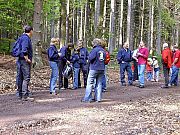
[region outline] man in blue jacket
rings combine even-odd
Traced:
[[[90,70],[88,76],[86,90],[84,98],[83,97],[82,102],[91,102],[93,100],[92,97],[92,89],[94,85],[94,81],[96,80],[97,88],[95,92],[95,99],[93,99],[97,102],[99,102],[101,101],[102,89],[102,78],[104,74],[105,67],[105,63],[106,53],[100,44],[100,39],[97,39],[97,38],[93,40],[92,45],[93,43],[93,48],[89,55]]]
[[[131,66],[130,62],[132,61],[132,52],[129,48],[129,44],[126,42],[125,42],[122,49],[120,49],[117,55],[117,60],[120,65],[120,70],[121,82],[122,86],[126,86],[125,77],[125,71],[127,71],[128,77],[128,84],[131,85],[132,85],[133,81],[132,70],[131,71]]]
[[[83,74],[84,84],[84,88],[86,88],[87,82],[88,68],[87,59],[88,61],[88,56],[89,56],[87,48],[83,47],[83,41],[81,40],[79,40],[77,44],[78,48],[77,46],[77,50],[79,51],[79,56],[80,56],[79,60],[80,66],[80,70],[81,70]],[[80,71],[79,73],[79,77],[78,77],[79,79],[78,84],[79,82],[78,87],[81,87],[80,76]]]
[[[19,95],[19,99],[25,100],[25,101],[29,100],[33,100],[33,98],[30,98],[28,92],[29,92],[28,87],[30,80],[31,65],[32,61],[33,54],[32,43],[30,38],[32,37],[33,32],[33,28],[30,26],[25,26],[25,33],[20,37],[21,53],[18,59],[19,67],[18,65],[19,75],[18,87]]]
[[[73,50],[73,45],[72,43],[68,43],[67,46],[63,46],[60,50],[59,54],[60,58],[59,63],[59,89],[62,90],[67,89],[68,87],[68,79],[64,77],[64,82],[63,79],[63,70],[66,65],[66,64],[70,64],[71,50],[72,48]]]

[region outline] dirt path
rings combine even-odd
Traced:
[[[134,86],[128,87],[122,87],[117,84],[110,85],[108,88],[108,92],[103,93],[103,101],[100,103],[81,103],[80,101],[84,94],[84,89],[80,89],[76,91],[70,90],[62,91],[59,95],[55,96],[50,95],[47,90],[40,90],[33,93],[35,100],[34,102],[20,101],[12,94],[6,95],[0,95],[0,133],[3,134],[60,134],[81,134],[85,135],[88,134],[92,135],[97,134],[111,135],[111,134],[134,135],[141,134],[150,135],[161,134],[168,135],[166,134],[179,135],[180,133],[180,87],[168,89],[160,89],[158,83],[154,83],[152,84],[148,83],[146,88],[140,89]]]

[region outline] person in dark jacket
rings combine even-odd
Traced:
[[[104,50],[100,44],[100,39],[97,38],[93,40],[92,45],[93,43],[93,48],[89,55],[89,59],[88,60],[90,64],[90,70],[88,76],[86,90],[84,98],[80,101],[85,102],[91,102],[93,100],[92,97],[92,89],[94,85],[96,79],[97,89],[95,92],[95,96],[94,100],[97,102],[99,102],[101,101],[102,89],[102,78],[104,74],[105,66],[105,62],[106,54]]]
[[[80,58],[79,53],[80,53],[78,49],[76,48],[73,53],[72,56],[71,63],[72,61],[73,67],[73,73],[74,71],[73,78],[73,88],[71,89],[75,89],[73,90],[78,89],[79,78],[80,66],[80,61],[79,63]]]
[[[68,87],[68,79],[62,76],[64,75],[62,74],[63,72],[64,67],[65,69],[66,64],[70,64],[71,52],[71,51],[73,48],[74,47],[72,43],[68,43],[67,46],[64,46],[60,49],[59,54],[60,57],[59,62],[59,89],[62,90],[67,89]],[[64,78],[64,82],[63,79],[63,78]]]
[[[58,51],[56,47],[59,43],[58,39],[54,38],[51,39],[50,47],[49,47],[47,52],[48,54],[49,64],[52,71],[51,73],[50,84],[50,94],[56,95],[57,93],[57,91],[55,91],[56,83],[58,76],[58,68],[59,56]]]
[[[87,48],[83,47],[83,41],[82,40],[78,40],[77,45],[77,49],[79,52],[80,60],[79,58],[80,68],[80,72],[81,70],[83,74],[84,84],[84,88],[86,88],[87,82],[88,68],[88,63],[87,62],[89,54]],[[80,77],[80,73],[79,71],[79,75],[78,79],[79,77],[78,87],[81,87],[81,83],[80,79],[81,81]]]
[[[19,93],[18,98],[23,100],[25,101],[30,100],[34,100],[34,99],[29,97],[29,92],[28,88],[30,80],[31,64],[32,62],[33,52],[31,39],[33,32],[33,28],[30,26],[25,26],[24,28],[24,32],[25,32],[20,38],[21,52],[19,58],[18,56],[18,61],[17,61],[19,65],[16,67],[19,69],[17,69],[19,73],[18,88]]]
[[[125,77],[125,71],[127,71],[128,77],[128,84],[131,85],[132,85],[133,81],[132,70],[131,71],[131,66],[130,62],[132,61],[132,52],[129,48],[129,44],[126,42],[125,42],[122,49],[120,49],[117,55],[117,60],[120,65],[120,70],[121,82],[122,86],[126,86]]]

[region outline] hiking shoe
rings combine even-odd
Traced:
[[[31,97],[24,97],[23,96],[22,101],[29,101],[33,102],[35,99]]]
[[[139,85],[139,88],[144,88],[144,85]]]
[[[169,86],[163,85],[162,84],[161,88],[169,88]]]

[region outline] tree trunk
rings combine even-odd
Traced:
[[[135,42],[134,37],[135,37],[134,32],[134,26],[135,28],[134,23],[135,25],[134,20],[134,0],[132,0],[131,3],[132,7],[131,5],[131,17],[130,21],[131,19],[130,24],[130,38],[129,43],[129,47],[132,51],[134,48],[134,40]]]
[[[157,46],[157,50],[156,48],[158,54],[161,54],[161,24],[162,26],[161,21],[161,0],[157,0],[158,10],[158,16],[159,14],[158,18],[158,22],[157,35],[157,44],[156,42]]]
[[[33,24],[33,29],[34,27],[33,33],[33,37],[32,39],[34,55],[34,60],[36,63],[36,67],[39,68],[37,67],[42,67],[43,64],[41,55],[42,43],[42,36],[41,27],[42,23],[41,25],[42,11],[43,1],[41,0],[34,0],[34,9]]]
[[[100,0],[95,0],[95,11],[94,24],[94,30],[96,33],[97,29],[97,28],[99,24],[100,8]]]
[[[106,25],[106,10],[107,2],[108,1],[104,0],[104,5],[103,18],[103,39],[105,37]]]
[[[85,9],[84,22],[84,37],[83,35],[84,39],[84,46],[87,47],[87,38],[86,40],[87,36],[86,38],[87,33],[86,35],[87,31],[87,17],[88,11],[87,13],[88,9],[87,11],[88,6],[88,2],[87,1],[85,5]]]
[[[143,35],[144,25],[144,0],[142,0],[143,2],[142,1],[143,6],[142,4],[141,18],[141,33],[140,38],[141,36],[140,41],[144,40],[143,39]]]
[[[122,33],[123,19],[123,6],[124,8],[123,3],[124,5],[123,1],[125,0],[121,0],[120,13],[119,26],[120,30],[119,31],[119,47],[122,47],[122,43],[123,45],[122,40],[123,36],[121,35],[124,33]]]
[[[115,0],[111,0],[111,5],[110,20],[109,35],[109,42],[108,49],[110,53],[112,53],[114,49],[115,45],[115,17],[114,13],[115,9]]]
[[[151,25],[150,29],[151,27],[150,34],[151,32],[150,37],[150,49],[151,51],[150,52],[154,51],[152,50],[153,48],[153,32],[154,28],[153,30],[154,24],[154,0],[152,0],[151,3],[151,14],[152,12],[151,17]]]
[[[130,3],[133,1],[129,0],[128,1],[128,8],[127,21],[127,39],[126,40],[129,44],[130,40],[130,30],[131,26],[129,25],[131,25],[130,20],[131,22],[131,8],[132,4]]]
[[[80,27],[79,32],[80,30],[79,35],[79,39],[81,39],[82,41],[83,37],[83,13],[84,7],[82,3],[81,8],[81,14],[80,23]]]
[[[69,12],[69,8],[70,4],[69,6],[70,2],[69,0],[65,1],[67,2],[67,3],[66,7],[67,5],[66,9],[66,40],[65,44],[67,44],[69,41],[69,16],[70,16]]]

